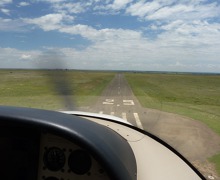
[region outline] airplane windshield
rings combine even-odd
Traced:
[[[0,4],[0,105],[11,106],[27,107],[60,111],[73,111],[98,114],[99,116],[118,117],[123,121],[157,136],[173,147],[185,157],[208,179],[220,179],[220,173],[220,21],[220,2],[216,0],[186,0],[182,1],[170,0],[87,0],[32,0],[28,1],[18,0],[2,0]]]

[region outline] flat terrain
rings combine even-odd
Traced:
[[[57,70],[53,71],[47,70],[0,70],[0,105],[18,106],[57,110],[58,109],[66,109],[68,104],[69,103],[63,102],[67,100],[66,99],[70,102],[74,102],[73,107],[84,106],[96,100],[106,86],[111,80],[114,76],[114,73],[99,72],[77,71],[65,71]]]

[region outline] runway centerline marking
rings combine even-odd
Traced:
[[[137,126],[141,129],[144,129],[138,115],[138,113],[133,113],[134,115]]]

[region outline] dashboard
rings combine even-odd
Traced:
[[[124,138],[107,127],[80,117],[52,111],[40,110],[28,108],[8,107],[0,107],[0,179],[13,180],[100,180],[107,180],[111,179],[118,180],[132,180],[136,179],[137,170],[135,157],[129,144]]]

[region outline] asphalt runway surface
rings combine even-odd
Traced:
[[[176,114],[164,112],[163,111],[145,108],[142,107],[137,99],[134,95],[123,74],[118,73],[115,77],[107,87],[99,98],[97,102],[91,107],[89,107],[89,111],[91,112],[116,116],[121,118],[140,128],[145,130],[157,136],[169,144],[177,150],[201,171],[207,178],[211,175],[215,177],[215,179],[219,179],[215,171],[213,164],[209,163],[207,159],[208,158],[220,152],[220,136],[215,133],[205,125],[198,121],[185,117]]]
[[[143,116],[146,116],[146,112],[142,111],[145,109],[143,109],[134,95],[131,89],[125,80],[123,74],[117,74],[115,77],[105,90],[100,98],[99,98],[97,103],[93,106],[94,112],[97,112],[101,114],[107,114],[119,117],[142,129],[143,129],[143,126],[139,118],[143,118]]]

